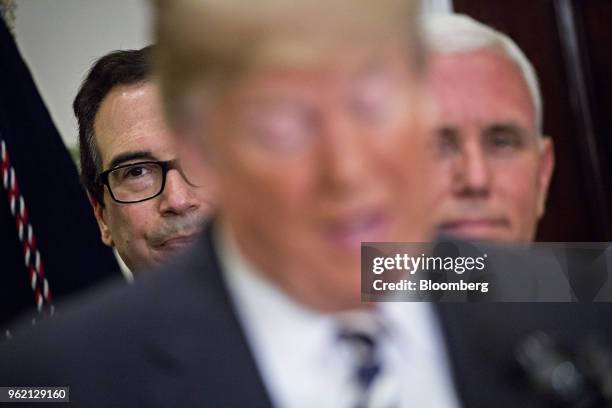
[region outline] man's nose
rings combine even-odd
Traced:
[[[198,209],[201,204],[198,199],[198,197],[194,190],[197,188],[188,184],[179,171],[174,169],[167,172],[165,186],[161,196],[160,211],[165,215],[177,215]]]
[[[366,135],[361,134],[358,128],[352,125],[350,120],[340,117],[328,118],[323,128],[321,153],[323,157],[321,171],[325,176],[327,187],[339,194],[345,194],[357,189],[363,183],[366,171]]]
[[[490,167],[486,155],[479,143],[467,143],[462,148],[461,154],[455,165],[454,178],[454,190],[456,194],[462,195],[483,197],[489,195],[491,178]]]

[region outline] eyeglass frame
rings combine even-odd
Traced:
[[[103,186],[106,186],[113,201],[122,204],[131,204],[143,202],[157,197],[162,194],[165,188],[166,180],[168,171],[175,169],[190,186],[195,187],[199,187],[190,181],[184,173],[181,167],[178,159],[174,159],[163,161],[155,160],[150,160],[135,162],[117,166],[104,171],[98,174],[98,183]],[[162,170],[162,182],[159,190],[155,195],[136,201],[123,201],[116,198],[110,186],[108,178],[110,173],[116,170],[136,165],[143,165],[145,164],[155,164],[160,166]]]

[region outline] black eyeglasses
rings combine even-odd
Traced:
[[[107,170],[99,174],[98,178],[101,184],[107,187],[113,200],[119,203],[136,203],[148,200],[156,197],[162,193],[165,186],[167,172],[175,168],[190,186],[197,187],[185,174],[177,159],[166,161],[145,161],[123,165]]]

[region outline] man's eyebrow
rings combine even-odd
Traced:
[[[509,132],[514,133],[521,136],[530,133],[524,127],[512,121],[506,122],[501,122],[493,124],[487,127],[486,131],[489,133],[505,132]]]
[[[125,152],[117,155],[112,159],[110,163],[109,168],[110,169],[114,168],[126,162],[139,159],[156,160],[156,157],[149,151],[128,151],[130,152]]]

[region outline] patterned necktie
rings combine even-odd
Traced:
[[[354,379],[358,387],[359,393],[355,408],[366,408],[370,406],[369,402],[371,397],[371,392],[374,384],[382,369],[380,361],[377,354],[377,347],[376,338],[371,334],[359,331],[352,331],[348,329],[343,329],[340,333],[340,339],[348,344],[355,362],[354,367]]]
[[[381,348],[384,338],[388,334],[382,321],[375,311],[369,310],[349,313],[339,318],[339,340],[348,349],[353,372],[352,380],[357,390],[357,398],[353,407],[358,408],[388,408],[397,406],[398,389],[395,377],[384,364],[383,355]]]

